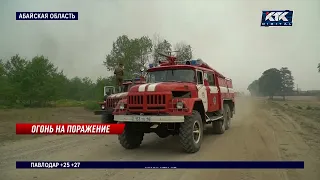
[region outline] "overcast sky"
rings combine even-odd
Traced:
[[[106,54],[110,52],[114,40],[119,36],[125,34],[132,38],[147,35],[151,37],[156,33],[167,39],[173,44],[180,41],[185,41],[192,46],[195,58],[201,58],[224,75],[233,79],[235,90],[245,90],[252,81],[260,76],[262,72],[268,68],[280,68],[284,66],[292,70],[296,82],[302,90],[313,89],[320,89],[320,73],[317,73],[317,64],[320,60],[320,0],[186,0],[182,1],[170,0],[27,0],[0,0],[0,58],[6,58],[18,53],[22,56],[30,58],[38,54],[47,56],[70,77],[75,76],[88,76],[94,79],[100,76],[107,76],[107,70],[102,65]],[[79,21],[15,21],[15,11],[79,11]],[[294,10],[294,27],[286,27],[270,28],[260,27],[261,10]]]

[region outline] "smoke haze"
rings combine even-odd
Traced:
[[[317,65],[320,61],[320,1],[314,0],[217,0],[137,0],[133,1],[125,0],[70,0],[66,1],[60,0],[0,0],[0,58],[7,58],[17,53],[24,57],[31,58],[36,55],[45,55],[70,77],[77,76],[87,76],[94,79],[100,76],[107,76],[108,72],[102,63],[112,47],[112,43],[119,36],[125,34],[132,38],[148,35],[151,39],[156,32],[173,44],[183,40],[192,46],[195,58],[201,58],[224,75],[233,79],[235,90],[246,90],[247,86],[255,79],[259,78],[262,72],[269,68],[274,68],[288,67],[292,72],[296,82],[302,90],[315,89],[320,89],[320,75],[317,71]],[[15,11],[74,11],[79,12],[79,21],[15,21]],[[261,15],[261,10],[286,10],[284,9],[294,10],[293,27],[285,27],[270,28],[260,27]]]

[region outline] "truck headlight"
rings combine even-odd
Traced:
[[[183,107],[183,102],[179,102],[181,101],[177,102],[176,107],[178,109],[182,109]]]
[[[105,109],[105,105],[101,105],[101,109],[104,110]]]
[[[120,103],[119,107],[122,111],[125,107],[124,103]]]

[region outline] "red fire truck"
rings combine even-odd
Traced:
[[[194,153],[199,151],[203,138],[204,125],[208,124],[212,124],[214,133],[222,134],[231,127],[231,119],[235,113],[235,99],[232,81],[221,74],[199,59],[190,61],[180,62],[176,61],[176,57],[160,54],[167,57],[167,61],[161,63],[156,67],[151,66],[147,71],[146,84],[138,85],[131,87],[126,97],[119,101],[113,112],[114,117],[114,121],[126,124],[124,131],[118,138],[122,146],[127,149],[131,149],[138,148],[143,140],[144,134],[153,132],[162,138],[168,137],[170,135],[179,135],[181,145],[187,153]]]
[[[104,89],[104,101],[102,102],[98,102],[101,108],[101,110],[94,111],[94,114],[97,115],[101,115],[101,123],[105,123],[103,124],[110,123],[114,123],[114,118],[112,114],[112,113],[114,109],[117,104],[121,99],[126,98],[129,89],[134,85],[140,84],[144,84],[145,82],[145,80],[143,76],[138,77],[140,78],[130,79],[124,80],[123,84],[122,85],[123,92],[119,93],[114,93],[115,91],[115,87],[111,86],[105,86]]]

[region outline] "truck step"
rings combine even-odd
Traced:
[[[224,117],[222,116],[213,116],[211,117],[207,117],[206,122],[210,122],[222,119]]]

